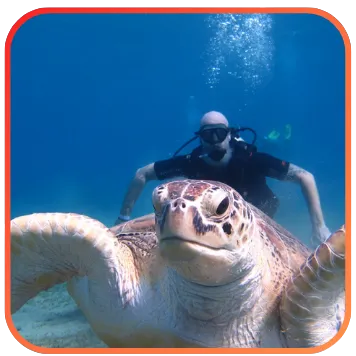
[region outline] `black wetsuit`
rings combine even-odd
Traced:
[[[256,151],[255,147],[243,141],[238,142],[232,139],[231,144],[233,151],[233,155],[229,163],[222,167],[218,167],[210,165],[199,156],[203,153],[201,145],[193,150],[190,154],[174,157],[170,159],[158,161],[154,163],[154,168],[157,178],[161,180],[182,176],[191,179],[203,179],[219,181],[229,185],[242,195],[244,199],[257,207],[271,217],[273,217],[279,206],[279,200],[267,185],[266,178],[267,177],[283,180],[288,172],[289,162],[283,161],[268,154]]]

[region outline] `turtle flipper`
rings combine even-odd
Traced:
[[[87,277],[95,282],[100,291],[107,289],[108,293],[102,293],[99,302],[102,306],[113,301],[105,300],[105,296],[116,295],[114,303],[119,305],[125,303],[124,298],[129,298],[134,285],[137,281],[132,254],[126,246],[118,242],[113,233],[101,223],[86,216],[75,214],[49,213],[22,216],[11,220],[11,312],[14,313],[19,309],[30,299],[36,296],[40,291],[45,290],[57,284],[69,281],[74,277]]]
[[[343,225],[339,230],[334,233],[323,243],[318,246],[314,252],[301,267],[297,274],[293,276],[282,295],[280,312],[281,316],[282,331],[286,337],[287,341],[289,347],[312,347],[324,344],[336,335],[343,321],[343,317],[345,305],[345,229]]]

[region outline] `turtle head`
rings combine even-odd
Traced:
[[[174,269],[187,280],[200,284],[210,286],[222,285],[243,277],[251,267],[251,252],[254,230],[254,219],[252,211],[240,195],[231,188],[222,183],[207,181],[185,180],[178,180],[157,186],[153,193],[153,202],[156,218],[156,230],[159,241],[160,254],[165,260],[168,266]]]

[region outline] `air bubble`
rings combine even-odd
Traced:
[[[226,73],[244,81],[246,85],[253,89],[262,83],[263,79],[268,75],[271,69],[271,63],[273,58],[274,46],[270,33],[272,26],[272,19],[270,15],[266,14],[258,14],[254,15],[244,14],[214,14],[207,17],[206,22],[212,33],[208,46],[204,54],[205,62],[205,68],[204,73],[207,83],[211,87],[216,87],[220,80],[220,77]]]

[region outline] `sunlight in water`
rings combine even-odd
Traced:
[[[212,88],[216,86],[223,75],[230,75],[241,80],[246,84],[253,89],[260,85],[265,77],[269,74],[273,57],[274,47],[273,41],[270,32],[272,28],[272,19],[270,15],[264,14],[215,14],[207,17],[206,22],[212,33],[207,49],[204,54],[205,60],[205,68],[204,75],[206,78],[206,83]]]

